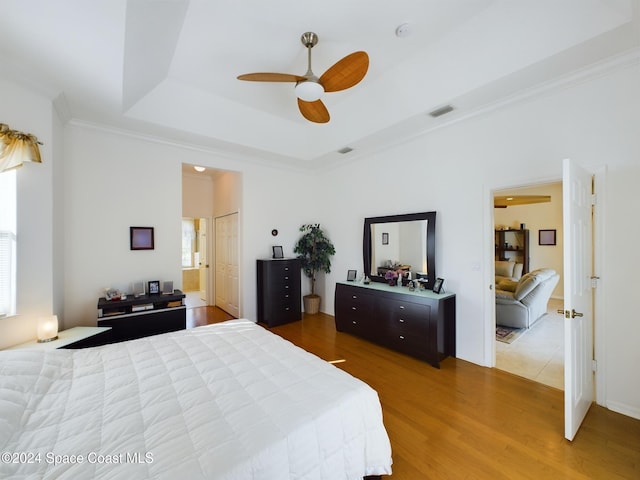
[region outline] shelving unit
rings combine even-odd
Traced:
[[[115,341],[127,340],[184,329],[186,328],[186,307],[184,303],[185,294],[179,290],[174,290],[173,294],[161,294],[143,295],[138,297],[130,296],[123,300],[108,300],[103,297],[98,300],[98,327],[107,326],[112,327],[112,335]]]
[[[507,229],[503,230],[495,230],[495,260],[505,260],[523,264],[523,269],[522,274],[529,273],[529,264],[530,260],[529,253],[529,230],[525,229]]]

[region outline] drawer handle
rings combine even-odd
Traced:
[[[400,323],[404,323],[406,321],[404,319],[400,318],[399,321]]]
[[[352,295],[352,299],[357,299],[357,295]]]
[[[357,321],[352,321],[352,324],[356,325],[357,323]]]
[[[289,267],[285,267],[285,269],[283,270],[288,271],[289,269]]]
[[[405,337],[401,335],[400,334],[399,339],[404,340],[405,338]]]
[[[285,307],[285,310],[288,311],[290,310],[290,307]]]
[[[289,294],[285,294],[285,298],[289,298],[290,295]]]
[[[356,310],[358,309],[354,306],[352,306],[351,309],[355,311]]]
[[[287,280],[290,278],[287,276],[285,276],[284,279]]]
[[[405,308],[402,304],[399,308],[402,310],[406,309]]]
[[[285,289],[289,289],[289,288],[288,284],[286,287],[285,285]]]

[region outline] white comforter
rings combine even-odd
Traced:
[[[127,479],[250,479],[259,480],[312,479],[361,479],[363,475],[391,474],[391,452],[377,393],[366,384],[247,320],[234,321],[96,348],[45,352],[22,350],[0,352],[0,478]]]

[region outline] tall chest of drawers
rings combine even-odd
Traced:
[[[299,320],[302,318],[301,311],[301,264],[299,259],[257,259],[257,312],[258,322],[264,323],[271,327]]]
[[[335,318],[337,330],[358,336],[428,362],[435,367],[439,367],[439,361],[447,356],[455,356],[455,294],[435,294],[430,291],[419,291],[411,292],[405,287],[391,287],[385,284],[374,284],[366,285],[349,282],[340,282],[336,285],[335,300]]]

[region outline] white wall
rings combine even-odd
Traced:
[[[634,193],[640,180],[640,67],[636,64],[575,85],[539,96],[435,131],[409,142],[327,172],[325,181],[332,184],[332,194],[323,198],[324,214],[337,251],[332,274],[327,280],[330,285],[343,278],[347,269],[362,269],[361,238],[364,217],[435,210],[437,214],[437,275],[446,278],[447,290],[457,293],[457,356],[478,364],[491,365],[491,321],[485,314],[493,300],[490,271],[493,260],[493,223],[490,213],[491,191],[495,189],[561,179],[562,159],[569,157],[592,171],[607,165],[604,219],[605,243],[600,245],[605,265],[600,271],[605,302],[596,340],[601,363],[605,369],[602,403],[616,410],[640,418],[640,384],[628,380],[640,377],[640,324],[635,315],[635,298],[640,288],[640,256],[630,247],[640,236],[640,222],[635,221],[640,202]],[[402,183],[406,196],[376,194],[397,182]],[[354,188],[353,178],[361,185],[376,185],[375,192]],[[333,312],[332,299],[328,298],[325,311]]]
[[[255,319],[256,312],[255,259],[270,255],[273,238],[270,233],[273,228],[279,228],[281,233],[277,240],[290,254],[297,236],[298,225],[309,220],[308,203],[298,201],[308,195],[308,175],[264,167],[223,157],[212,152],[79,125],[69,125],[66,130],[65,190],[66,244],[65,259],[65,325],[95,325],[97,300],[104,287],[116,287],[128,291],[132,281],[173,280],[177,289],[181,287],[182,162],[227,170],[237,169],[239,174],[226,174],[215,182],[213,192],[213,213],[243,205],[240,219],[242,240],[241,252],[242,312],[245,317]],[[151,226],[155,228],[155,251],[130,251],[129,246],[129,226]]]
[[[209,175],[195,174],[182,174],[182,216],[192,218],[209,218],[213,217],[214,207],[214,184],[213,180]]]
[[[62,315],[61,274],[59,260],[62,256],[60,244],[60,226],[63,222],[62,210],[54,211],[60,198],[59,194],[54,194],[54,177],[59,176],[61,157],[60,123],[55,114],[51,101],[43,96],[29,91],[12,83],[0,80],[0,101],[3,115],[0,122],[8,124],[11,128],[33,134],[44,144],[39,146],[43,164],[28,164],[17,170],[17,240],[17,317],[0,319],[0,348],[27,341],[35,337],[38,316],[55,314]]]

